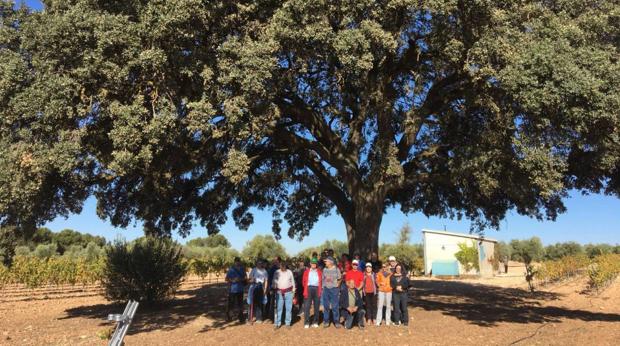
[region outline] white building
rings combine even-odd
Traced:
[[[423,236],[424,258],[425,273],[435,276],[441,275],[452,276],[467,274],[478,274],[484,277],[488,277],[493,276],[493,259],[496,240],[469,234],[465,234],[441,231],[427,230],[422,230]],[[479,264],[480,270],[478,273],[474,268],[471,272],[466,272],[464,267],[457,261],[455,255],[459,250],[459,243],[465,243],[471,246],[476,246],[479,254]]]

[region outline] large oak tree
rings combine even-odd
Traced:
[[[253,221],[252,207],[273,211],[273,230],[279,237],[283,220],[288,224],[288,236],[303,239],[320,216],[336,211],[344,221],[351,251],[377,251],[380,220],[388,207],[399,206],[403,212],[471,219],[474,228],[497,227],[509,210],[540,219],[553,219],[565,209],[562,200],[569,189],[616,194],[620,193],[620,10],[616,1],[572,0],[469,0],[363,0],[145,1],[48,0],[42,13],[16,9],[6,0],[0,6],[0,222],[26,231],[57,216],[79,211],[87,196],[96,195],[99,215],[122,227],[137,219],[143,221],[147,234],[168,235],[174,230],[186,235],[197,220],[213,234],[225,222],[228,209],[239,227],[246,230]]]

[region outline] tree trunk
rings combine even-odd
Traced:
[[[347,232],[349,251],[350,256],[358,252],[363,259],[369,258],[372,252],[378,253],[379,245],[379,231],[384,211],[384,203],[383,199],[375,198],[374,200],[362,199],[357,203],[355,203],[353,214],[354,218],[353,222],[349,222],[345,221]]]

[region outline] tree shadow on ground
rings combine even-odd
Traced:
[[[430,280],[415,280],[413,283],[414,289],[411,294],[410,305],[429,311],[437,311],[480,326],[494,326],[501,322],[518,323],[530,323],[559,322],[562,318],[589,321],[599,321],[620,322],[620,314],[595,312],[583,310],[576,310],[552,305],[553,301],[561,299],[561,294],[541,291],[532,293],[526,290],[517,288],[507,288],[456,281]]]
[[[138,309],[128,333],[130,335],[157,330],[171,330],[182,326],[202,316],[214,321],[208,329],[220,329],[239,324],[238,321],[229,322],[226,318],[226,284],[210,284],[197,288],[178,291],[175,298],[161,304],[150,306],[141,304]],[[101,319],[101,326],[113,326],[113,323],[105,321],[108,314],[121,313],[124,309],[124,304],[111,303],[79,307],[65,310],[67,316],[60,319],[83,318]]]

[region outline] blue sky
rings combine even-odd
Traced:
[[[541,222],[512,213],[501,224],[500,231],[488,230],[484,233],[487,237],[505,241],[518,238],[540,237],[545,244],[567,241],[576,241],[582,243],[605,243],[616,244],[620,242],[620,198],[598,195],[583,196],[577,192],[573,192],[565,202],[568,210],[565,214],[560,215],[555,222],[547,221]],[[421,229],[443,230],[444,226],[448,231],[469,232],[470,223],[465,220],[461,221],[437,218],[427,218],[419,213],[404,215],[397,209],[390,209],[384,217],[380,232],[380,242],[393,242],[396,238],[395,234],[404,223],[408,222],[413,229],[412,242],[421,242]],[[68,228],[103,236],[111,240],[119,235],[129,240],[143,235],[139,223],[127,229],[116,229],[107,222],[99,219],[95,213],[96,202],[93,197],[87,201],[81,214],[73,215],[66,219],[59,218],[44,225],[54,231],[59,231]],[[346,240],[344,225],[340,217],[335,214],[320,219],[309,236],[301,242],[289,239],[285,234],[281,241],[291,255],[307,247],[317,245],[328,239]],[[255,211],[255,222],[247,232],[238,230],[231,219],[223,226],[221,233],[229,239],[235,248],[241,249],[249,239],[259,234],[271,234],[271,218],[268,212]],[[197,226],[186,240],[174,235],[181,242],[200,236],[206,236],[206,230]]]
[[[554,222],[548,221],[541,222],[512,213],[502,223],[499,231],[491,230],[486,231],[485,236],[501,240],[539,236],[545,244],[571,240],[583,243],[620,243],[620,198],[598,195],[583,196],[577,192],[572,192],[565,202],[568,210]],[[87,201],[81,214],[72,215],[68,218],[58,218],[44,225],[54,231],[59,231],[68,228],[103,236],[110,240],[120,235],[128,239],[139,237],[142,233],[139,222],[128,229],[116,229],[107,222],[99,219],[95,213],[96,201],[92,198]],[[421,242],[421,229],[445,229],[458,232],[468,232],[470,225],[469,221],[460,221],[437,218],[427,218],[420,214],[403,215],[398,209],[390,209],[384,217],[381,227],[380,242],[393,242],[397,231],[407,221],[414,230],[412,242]],[[281,241],[291,255],[304,248],[319,244],[328,239],[346,240],[346,234],[342,220],[334,212],[332,216],[320,219],[309,236],[300,243],[285,236]],[[256,223],[246,232],[237,230],[231,219],[222,227],[222,234],[226,236],[236,249],[241,249],[248,240],[258,234],[270,234],[271,220],[269,212],[256,211],[255,216]],[[188,239],[206,235],[206,230],[196,227]],[[41,9],[41,1],[27,0],[26,4],[35,9]]]

